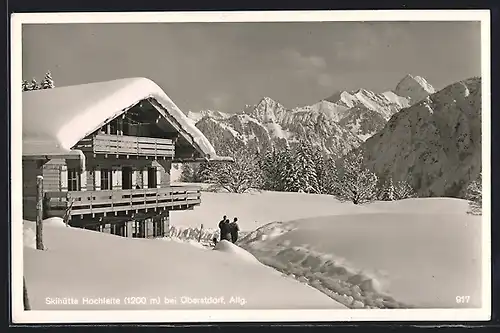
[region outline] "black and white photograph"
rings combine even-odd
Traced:
[[[234,321],[485,320],[490,319],[490,69],[489,11],[407,11],[225,12],[146,13],[16,14],[12,20],[12,248],[13,320],[20,323],[77,322],[209,322]]]

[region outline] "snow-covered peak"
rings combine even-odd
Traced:
[[[249,113],[253,117],[264,123],[280,121],[277,119],[281,119],[283,113],[286,112],[286,108],[278,102],[271,98],[266,96],[267,97],[263,97],[257,105],[245,113]]]
[[[207,109],[208,110],[202,110],[198,112],[189,111],[187,115],[188,118],[196,122],[197,122],[203,118],[208,116],[208,117],[216,119],[226,119],[230,117],[231,115],[226,113],[215,110],[211,110]]]
[[[411,104],[414,104],[428,96],[428,95],[436,92],[433,86],[428,83],[423,77],[418,76],[414,76],[408,73],[397,85],[394,91],[396,95],[408,98]]]
[[[346,91],[338,91],[330,96],[329,98],[325,99],[327,101],[348,107],[353,107],[356,101],[356,97],[353,94]]]

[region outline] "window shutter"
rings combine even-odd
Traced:
[[[80,189],[81,187],[81,191],[86,191],[87,189],[87,171],[83,171],[80,176],[81,184]]]
[[[122,187],[122,171],[121,169],[117,169],[113,171],[113,189],[121,189]]]
[[[60,185],[61,191],[68,191],[68,172],[67,167],[66,165],[62,165],[60,169]]]
[[[94,172],[94,180],[95,190],[101,190],[101,171],[96,169]]]
[[[132,188],[135,189],[137,185],[137,171],[132,171]]]
[[[143,188],[148,188],[148,172],[147,167],[144,171],[143,169]]]
[[[161,181],[162,173],[160,168],[158,167],[156,167],[156,187],[159,188],[161,187]]]

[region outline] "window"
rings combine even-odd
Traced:
[[[132,189],[132,174],[133,172],[131,167],[122,167],[122,189]]]
[[[164,226],[162,218],[156,218],[153,223],[153,229],[154,227],[153,235],[156,237],[162,237],[164,236],[164,232],[163,227]]]
[[[102,169],[101,172],[101,189],[104,190],[108,190],[112,189],[112,174],[111,170],[107,169]]]
[[[80,173],[78,169],[74,168],[70,169],[68,169],[68,191],[80,191]]]
[[[157,186],[157,175],[156,168],[154,167],[149,167],[148,170],[148,188],[156,188]]]
[[[110,131],[109,134],[113,135],[117,135],[118,129],[117,122],[115,121],[113,121],[109,123],[110,128],[109,126]]]

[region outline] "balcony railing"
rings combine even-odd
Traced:
[[[142,189],[126,189],[91,191],[45,192],[45,203],[46,211],[48,216],[62,216],[68,207],[71,206],[70,215],[104,214],[105,215],[113,213],[133,211],[145,211],[159,209],[188,209],[201,203],[201,198],[200,187],[196,186],[171,186],[173,187]]]
[[[141,156],[168,157],[173,157],[175,153],[175,145],[173,141],[169,139],[130,136],[120,135],[99,134],[82,140],[74,147],[83,151],[92,152],[95,154],[107,154]]]

